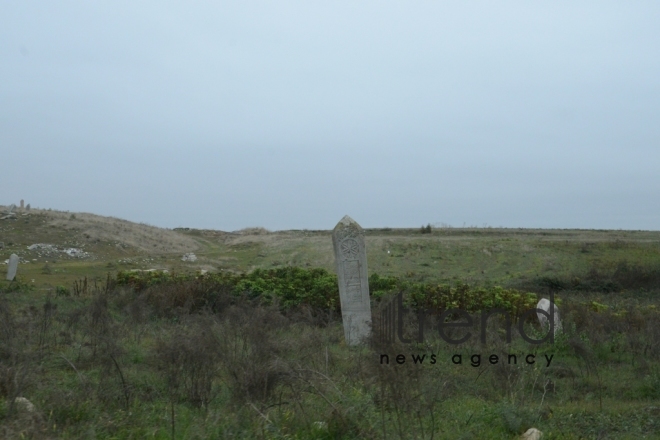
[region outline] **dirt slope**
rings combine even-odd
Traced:
[[[0,241],[13,242],[23,245],[41,242],[50,243],[61,246],[65,244],[82,243],[92,244],[101,242],[115,245],[119,248],[146,252],[150,254],[180,253],[193,252],[199,248],[198,241],[191,237],[172,230],[157,227],[145,224],[140,224],[112,217],[107,217],[86,213],[74,213],[51,210],[32,209],[28,211],[19,211],[17,220],[4,220],[0,222],[0,236],[4,236]],[[6,209],[0,206],[0,210]]]

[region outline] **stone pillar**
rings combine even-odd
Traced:
[[[19,258],[16,254],[11,254],[10,258],[9,258],[7,275],[6,279],[9,281],[13,281],[16,275],[17,270],[18,266]]]
[[[21,210],[24,209],[24,201],[22,198],[20,201],[20,208]]]
[[[371,325],[372,321],[369,292],[366,251],[363,229],[352,219],[348,216],[344,216],[334,229],[332,235],[339,289],[342,316],[345,338],[348,345],[358,345],[371,335]]]

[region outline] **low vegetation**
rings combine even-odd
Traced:
[[[565,231],[432,228],[366,231],[374,328],[379,328],[381,313],[400,292],[409,311],[401,321],[401,334],[415,342],[386,342],[377,336],[363,347],[345,346],[329,231],[269,231],[256,227],[233,233],[188,229],[169,231],[138,224],[131,243],[121,240],[122,222],[95,220],[79,214],[37,212],[0,225],[4,253],[17,253],[23,259],[15,282],[0,281],[0,438],[125,438],[406,439],[515,438],[532,426],[541,430],[545,439],[656,438],[660,428],[660,233],[625,231]],[[552,343],[532,344],[518,335],[517,316],[553,291],[558,297],[563,330]],[[438,334],[438,313],[426,317],[423,342],[417,342],[419,309],[441,311],[459,306],[473,316],[474,329],[452,328],[449,335],[475,334],[460,346],[447,344]],[[81,247],[92,256],[88,259],[32,255],[26,248],[35,242]],[[496,307],[509,311],[514,320],[511,343],[506,341],[506,321],[491,317],[484,331],[486,343],[480,341],[479,311]],[[538,340],[545,334],[535,319],[522,323],[526,333]],[[164,243],[151,254],[145,246],[153,239]],[[196,252],[197,262],[180,261],[184,252]]]
[[[0,301],[0,435],[4,438],[256,438],[512,438],[533,426],[542,430],[547,438],[594,438],[635,436],[660,430],[660,315],[653,304],[628,302],[620,307],[593,307],[593,300],[582,292],[562,296],[563,332],[552,345],[534,345],[516,337],[507,345],[499,322],[489,322],[486,346],[476,338],[458,346],[448,346],[430,330],[424,343],[383,345],[377,337],[368,346],[356,348],[344,345],[338,306],[337,277],[325,270],[290,267],[237,274],[122,272],[103,280],[80,280],[64,294],[21,308],[11,304],[6,287]],[[538,296],[511,289],[427,284],[374,274],[370,277],[375,320],[394,293],[402,292],[409,307],[463,307],[472,312],[490,306],[504,306],[513,311],[533,304]],[[20,396],[28,397],[37,409],[29,414],[12,403]],[[12,293],[32,294],[29,284],[13,282]],[[406,335],[415,332],[417,323],[411,313],[404,322]],[[527,323],[529,334],[542,335],[537,325]],[[536,356],[534,365],[524,361],[529,354]]]

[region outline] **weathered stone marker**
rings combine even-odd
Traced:
[[[16,254],[11,254],[8,264],[7,278],[5,278],[9,281],[13,281],[13,280],[16,275],[17,270],[18,266],[19,258]]]
[[[352,219],[348,216],[344,216],[334,229],[332,236],[338,279],[342,316],[345,338],[348,345],[358,345],[371,334],[371,325],[372,321],[368,282],[366,251],[363,229]]]

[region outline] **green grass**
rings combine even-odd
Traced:
[[[366,230],[369,273],[416,283],[461,285],[490,289],[496,286],[545,294],[549,285],[558,286],[565,331],[552,346],[533,346],[517,338],[508,346],[494,327],[484,348],[476,338],[456,348],[445,344],[430,329],[423,344],[347,348],[337,312],[293,306],[282,310],[210,289],[204,294],[219,297],[211,316],[185,303],[186,296],[197,293],[195,284],[159,285],[137,292],[125,286],[112,286],[105,302],[101,301],[108,271],[114,276],[119,270],[164,268],[178,274],[203,269],[231,273],[289,267],[322,268],[334,273],[330,231],[298,231],[225,233],[199,230],[166,231],[171,243],[196,244],[197,263],[182,263],[180,247],[148,253],[139,228],[129,245],[95,228],[101,239],[85,239],[82,219],[73,230],[42,213],[25,220],[0,222],[3,260],[13,251],[35,262],[19,266],[19,283],[0,282],[0,388],[0,438],[172,438],[172,413],[174,409],[175,438],[259,438],[278,439],[393,438],[472,438],[513,439],[532,425],[544,432],[544,439],[660,438],[660,326],[657,315],[660,257],[660,232],[491,229],[438,229],[422,235],[418,228]],[[552,367],[489,365],[488,353],[554,354]],[[88,260],[32,256],[25,248],[33,242],[82,247],[95,257]],[[201,406],[184,381],[174,386],[166,372],[179,371],[174,377],[200,377],[205,367],[211,379]],[[36,416],[10,411],[10,396],[23,395],[37,406]],[[88,277],[88,296],[56,296],[57,285],[71,289],[74,281]],[[405,365],[379,365],[382,352],[407,354]],[[437,364],[413,365],[410,354],[437,354]],[[472,367],[467,359],[473,353],[483,353],[480,367]],[[452,365],[452,354],[463,353],[463,365]],[[416,330],[413,318],[405,323],[407,335]],[[274,283],[265,290],[283,290],[287,286]],[[380,304],[374,299],[374,316]]]
[[[80,276],[105,278],[106,273],[122,269],[141,269],[160,268],[178,271],[199,269],[240,271],[287,266],[316,267],[334,270],[330,231],[289,231],[269,232],[249,230],[233,233],[190,229],[186,231],[162,231],[164,239],[159,241],[157,229],[142,231],[128,222],[100,217],[79,214],[67,225],[67,214],[39,210],[26,219],[0,222],[0,238],[5,244],[2,254],[6,259],[13,251],[31,262],[19,267],[19,275],[39,288],[50,288],[71,283]],[[366,231],[369,271],[383,275],[406,276],[417,281],[440,282],[459,280],[473,284],[489,283],[507,285],[519,280],[540,277],[568,277],[583,273],[593,266],[608,266],[623,260],[643,265],[656,264],[660,259],[660,232],[636,231],[542,230],[474,228],[461,229],[434,229],[431,234],[421,234],[418,229],[372,229]],[[94,256],[90,259],[78,260],[63,255],[39,257],[25,248],[33,243],[50,243],[62,247],[81,247]],[[196,247],[197,263],[182,263],[179,242]],[[45,263],[52,269],[49,275],[42,273]],[[159,245],[161,241],[175,243],[169,247]],[[158,243],[157,250],[148,251]]]

